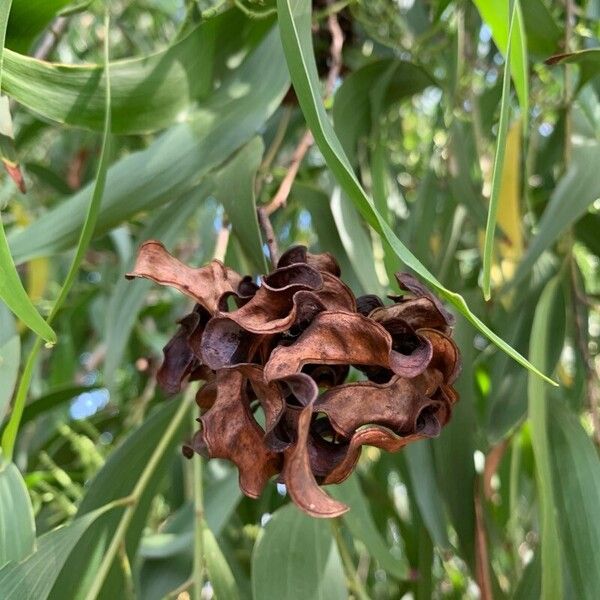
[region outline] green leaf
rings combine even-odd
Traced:
[[[400,260],[433,287],[438,294],[451,303],[483,334],[520,364],[536,373],[541,377],[549,380],[523,357],[493,332],[477,317],[470,311],[462,296],[445,288],[408,249],[395,234],[375,208],[358,181],[328,118],[319,95],[319,82],[312,48],[311,25],[311,3],[307,0],[278,0],[279,23],[283,45],[294,87],[302,110],[317,143],[329,167],[333,172],[343,190],[353,202],[367,222],[387,241]]]
[[[131,494],[146,466],[149,458],[163,436],[165,430],[177,411],[179,402],[173,401],[164,405],[127,438],[109,458],[91,482],[79,507],[78,515],[84,515],[111,501]],[[115,531],[121,515],[121,510],[106,515],[94,525],[81,541],[81,552],[77,552],[70,560],[57,582],[57,590],[77,589],[86,590],[93,578],[104,553]],[[125,546],[129,559],[133,563],[150,508],[152,500],[172,459],[172,452],[180,442],[185,426],[183,422],[170,440],[167,450],[162,456],[135,510],[135,514],[127,530]],[[102,597],[118,597],[118,591],[123,587],[122,572],[118,565],[113,566],[103,588]]]
[[[354,474],[338,486],[332,486],[329,490],[334,497],[348,505],[351,509],[343,516],[343,520],[353,537],[363,542],[371,557],[377,561],[379,566],[397,579],[402,580],[407,578],[409,566],[405,556],[394,556],[377,528],[370,511],[369,505],[360,486],[358,476]]]
[[[116,61],[111,63],[112,132],[123,134],[141,133],[161,130],[177,121],[188,119],[195,100],[205,97],[212,89],[212,73],[217,35],[228,16],[221,15],[205,22],[183,39],[164,50],[144,57]],[[106,79],[103,65],[67,65],[42,61],[7,50],[5,56],[4,88],[7,94],[20,103],[45,118],[53,121],[95,130],[102,130],[104,121],[104,100],[106,89]]]
[[[33,510],[29,494],[22,476],[14,463],[5,461],[0,452],[0,567],[11,561],[20,561],[33,552],[35,544],[35,526]],[[1,598],[6,599],[5,595],[0,593]],[[0,570],[0,582],[2,579]]]
[[[56,335],[52,329],[44,320],[33,305],[24,288],[18,274],[9,249],[0,212],[0,298],[18,318],[22,320],[29,328],[45,340],[52,343],[56,342]]]
[[[344,196],[339,187],[335,187],[332,194],[330,205],[336,228],[341,241],[348,257],[354,268],[362,287],[372,293],[383,295],[384,291],[374,269],[375,261],[370,233],[365,227],[357,210]]]
[[[0,209],[0,300],[4,302],[27,326],[47,341],[56,342],[56,336],[54,332],[39,314],[28,297],[17,272],[8,246],[2,218],[2,213]],[[3,3],[0,7],[0,101],[2,101],[2,76],[4,71],[3,66],[5,52],[4,45],[8,20],[11,9],[12,0]]]
[[[439,437],[432,442],[439,486],[442,493],[441,497],[446,505],[451,523],[457,533],[459,548],[462,556],[473,569],[475,561],[475,518],[474,495],[476,476],[473,458],[476,447],[474,437],[477,425],[475,407],[474,375],[473,368],[475,357],[473,333],[464,320],[459,318],[454,329],[454,338],[461,351],[463,367],[455,386],[461,399],[453,409],[452,419],[443,429]]]
[[[382,98],[380,109],[382,115],[393,103],[420,92],[429,86],[435,85],[435,81],[420,67],[412,63],[395,59],[381,59],[370,63],[358,69],[347,76],[335,95],[332,113],[335,130],[346,154],[354,165],[358,142],[362,138],[368,137],[371,130],[375,125],[372,121],[372,103],[370,95],[377,83],[385,78],[386,88]]]
[[[530,600],[533,598],[540,598],[540,580],[541,576],[540,559],[540,554],[538,550],[532,560],[528,563],[523,572],[520,580],[516,588],[513,596],[513,600]]]
[[[48,328],[61,309],[69,294],[94,233],[104,194],[110,151],[111,97],[111,89],[110,84],[106,86],[104,101],[104,124],[100,155],[97,171],[89,204],[86,210],[75,253],[64,281],[45,324]],[[13,411],[2,437],[2,449],[11,460],[34,368],[41,345],[38,337],[29,353],[14,402]],[[109,62],[109,36],[105,36],[104,45],[104,66],[110,83]],[[105,13],[104,26],[107,31],[111,28],[108,8]]]
[[[6,341],[0,343],[0,423],[1,423],[8,409],[18,376],[21,350],[20,337],[15,334]]]
[[[432,539],[439,548],[445,550],[451,549],[447,533],[447,523],[442,500],[442,496],[436,478],[435,467],[432,454],[431,444],[425,441],[414,444],[409,444],[404,451],[406,456],[408,469],[420,514]]]
[[[600,525],[597,515],[600,504],[600,462],[597,451],[576,416],[568,410],[562,399],[553,399],[549,404],[549,449],[554,487],[554,497],[557,514],[557,521],[564,549],[564,560],[568,566],[572,582],[577,598],[593,600],[597,598],[600,587],[600,554],[596,551],[600,546]]]
[[[551,13],[542,0],[526,0],[521,6],[525,28],[528,49],[530,53],[545,57],[555,52],[558,47],[563,36],[563,32],[561,28],[554,19]]]
[[[585,244],[592,254],[600,257],[600,238],[597,234],[600,229],[600,214],[594,213],[587,213],[576,223],[574,229],[577,240]]]
[[[492,186],[485,235],[483,261],[482,286],[484,298],[488,301],[491,297],[490,289],[491,279],[491,270],[493,258],[494,241],[504,164],[504,159],[506,148],[509,119],[510,85],[509,70],[505,68],[503,78],[500,114],[496,147],[492,176]],[[512,34],[519,3],[515,1],[510,19],[509,36],[506,54],[507,64],[512,56],[513,42]]]
[[[25,560],[19,563],[9,563],[0,570],[0,597],[4,600],[46,600],[49,596],[61,570],[67,562],[73,550],[88,530],[102,515],[115,508],[115,504],[110,504],[77,519],[68,525],[56,529],[40,537],[37,541],[37,550]],[[71,575],[76,578],[76,573]]]
[[[500,51],[507,57],[509,44],[513,47],[510,58],[510,70],[521,108],[524,130],[527,130],[529,108],[528,75],[528,62],[526,40],[527,40],[522,13],[519,0],[512,0],[516,11],[512,36],[510,36],[510,0],[473,0],[483,20],[491,29],[494,42]]]
[[[166,202],[177,201],[180,196],[198,183],[209,171],[222,163],[238,148],[252,137],[279,104],[289,85],[288,75],[276,31],[271,31],[262,42],[207,100],[194,118],[169,130],[144,150],[127,156],[109,169],[105,196],[96,229],[96,236],[101,235],[140,212],[154,210]],[[88,204],[91,188],[87,186],[25,229],[11,236],[11,247],[18,262],[41,256],[47,256],[69,248],[75,244],[83,222],[83,207]]]
[[[107,354],[104,365],[104,378],[107,386],[112,387],[116,369],[121,365],[130,335],[147,295],[153,284],[142,280],[128,281],[122,276],[112,290],[106,313],[106,346],[111,349]],[[140,234],[139,243],[149,239],[159,239],[167,246],[172,245],[195,212],[202,209],[202,220],[212,226],[216,205],[204,202],[210,191],[208,182],[204,182],[184,195],[177,203],[177,210],[173,211],[171,207],[164,207],[148,224]],[[201,238],[202,246],[202,260],[208,260],[212,247],[210,236],[204,234]]]
[[[552,56],[546,60],[546,64],[552,65],[561,64],[577,64],[580,68],[580,78],[578,84],[578,89],[582,87],[589,81],[600,73],[600,48],[591,48],[574,52],[559,54]]]
[[[341,561],[329,524],[325,521],[311,518],[301,512],[292,504],[288,504],[274,513],[255,545],[252,557],[252,583],[254,600],[282,598],[289,600],[345,600],[348,596],[346,589]]]
[[[204,523],[202,530],[202,545],[208,576],[217,600],[237,600],[239,597],[234,577],[213,533],[209,527]]]
[[[257,215],[255,197],[255,180],[264,150],[264,145],[260,137],[255,137],[234,156],[219,172],[215,177],[215,187],[214,195],[223,205],[232,225],[232,232],[238,239],[242,249],[257,273],[267,273],[269,270],[263,250],[263,245]]]
[[[5,51],[5,45],[9,16],[11,12],[12,0],[6,0],[0,7],[0,93],[2,89],[1,83],[3,72],[3,63]]]
[[[7,46],[13,49],[21,52],[25,52],[29,51],[34,40],[41,33],[57,14],[60,10],[72,2],[72,0],[13,0],[13,6],[10,17],[7,35]]]
[[[147,536],[142,541],[138,555],[145,559],[140,571],[141,597],[145,600],[159,600],[183,583],[188,579],[193,567],[195,513],[192,501],[188,502],[170,517],[161,529],[161,533]],[[204,483],[204,511],[207,524],[214,535],[218,537],[234,511],[242,496],[239,486],[237,469],[231,468],[223,475],[220,466],[209,462],[203,471],[206,476],[211,471],[219,471],[219,476],[207,477]]]
[[[561,481],[553,480],[551,446],[548,434],[548,389],[544,382],[530,375],[528,382],[529,419],[531,423],[532,444],[536,463],[536,474],[540,512],[541,546],[541,571],[542,575],[541,598],[548,599],[559,597],[563,588],[562,565],[562,546],[559,534],[553,487],[562,485]],[[542,369],[552,371],[555,365],[550,363],[548,353],[551,330],[554,326],[554,317],[565,307],[561,303],[560,278],[554,278],[545,287],[535,312],[530,343],[530,354],[532,361]]]
[[[511,287],[523,282],[543,252],[550,248],[558,239],[561,233],[567,229],[585,213],[590,205],[600,196],[600,172],[597,167],[600,162],[600,143],[587,146],[578,146],[574,147],[571,161],[567,171],[559,181],[537,226],[537,234],[531,242],[519,265],[515,277],[507,284]]]
[[[291,199],[295,199],[308,210],[311,216],[311,221],[318,238],[320,251],[329,251],[335,256],[339,263],[344,281],[348,284],[357,296],[362,295],[365,291],[358,279],[352,262],[347,255],[339,235],[335,221],[333,217],[328,195],[319,188],[300,182],[295,182],[290,195]]]

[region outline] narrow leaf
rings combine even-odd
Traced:
[[[9,249],[0,212],[0,298],[14,313],[20,319],[32,330],[45,340],[52,343],[56,342],[56,336],[53,330],[44,320],[30,301],[17,272]]]
[[[61,309],[69,294],[94,233],[103,198],[109,161],[110,145],[111,101],[111,95],[109,65],[109,37],[107,34],[104,45],[104,65],[109,83],[106,88],[104,102],[104,128],[99,162],[91,196],[79,238],[75,253],[64,281],[47,320],[44,324],[48,328]],[[34,344],[28,356],[15,399],[12,414],[2,437],[2,448],[8,458],[12,459],[15,444],[35,364],[41,346],[39,338]],[[109,29],[109,16],[107,10],[104,23],[107,33]]]
[[[0,567],[11,561],[20,561],[33,552],[35,543],[35,525],[32,504],[25,483],[21,474],[13,462],[4,461],[0,453]],[[0,597],[5,598],[1,592]]]
[[[275,512],[255,545],[252,558],[252,583],[254,600],[260,600],[268,598],[284,598],[288,600],[344,600],[348,597],[340,557],[329,526],[318,519],[313,519],[301,512],[291,503]]]
[[[27,326],[47,341],[56,342],[56,335],[36,310],[26,293],[15,267],[8,245],[3,224],[1,210],[0,213],[0,300],[4,302]],[[12,0],[7,0],[0,5],[0,94],[1,110],[5,100],[1,97],[4,53],[4,45],[8,20],[11,8]],[[0,119],[6,127],[6,113],[5,116],[0,115]],[[0,128],[0,136],[10,133]],[[8,112],[8,103],[6,102],[4,112]]]
[[[233,152],[252,137],[279,104],[289,85],[288,76],[276,31],[272,31],[235,71],[231,71],[218,90],[207,99],[199,112],[189,122],[176,125],[156,140],[145,150],[129,155],[111,167],[107,177],[106,193],[96,228],[96,235],[100,236],[143,210],[150,211],[168,202],[176,201],[212,169],[223,163]],[[91,186],[87,186],[79,192],[47,213],[30,226],[11,237],[11,247],[18,262],[59,252],[75,245],[83,223],[83,214],[91,193]]]
[[[307,0],[278,0],[279,23],[283,45],[293,83],[300,105],[317,143],[329,167],[336,177],[340,185],[365,219],[389,244],[400,260],[407,266],[412,269],[460,312],[483,334],[520,364],[550,382],[550,380],[492,331],[477,317],[471,312],[462,296],[445,288],[409,250],[400,240],[377,211],[361,186],[329,121],[319,94],[319,81],[312,47],[311,26],[311,3]]]
[[[409,444],[404,450],[414,493],[421,516],[431,538],[440,549],[446,550],[450,548],[447,532],[447,522],[442,501],[442,495],[437,482],[431,446],[427,441],[422,441],[416,444]]]
[[[597,451],[576,416],[569,411],[561,399],[552,399],[548,412],[549,420],[549,444],[557,519],[562,542],[564,546],[564,560],[568,566],[572,582],[577,598],[592,600],[597,597],[600,586],[600,554],[596,551],[600,546],[600,524],[597,517],[598,508],[600,504],[600,462]]]
[[[208,526],[204,523],[202,530],[204,557],[209,578],[211,584],[217,599],[228,600],[237,600],[239,597],[234,577],[213,533]]]
[[[500,115],[496,148],[492,176],[492,186],[485,235],[483,262],[483,276],[482,286],[484,298],[488,301],[491,297],[490,287],[491,281],[491,269],[492,265],[495,233],[506,146],[509,120],[510,84],[509,69],[512,47],[512,35],[517,9],[517,3],[515,1],[510,19],[509,33],[502,88]]]
[[[566,172],[559,181],[551,196],[537,227],[537,232],[526,251],[514,277],[507,285],[512,286],[518,285],[526,279],[533,267],[544,251],[548,250],[558,239],[561,233],[571,226],[579,218],[584,215],[588,208],[600,195],[600,171],[597,167],[600,162],[600,144],[574,146],[570,164]]]
[[[548,433],[548,389],[543,381],[530,375],[528,382],[529,414],[531,425],[532,444],[536,463],[536,474],[540,512],[541,544],[541,571],[542,575],[541,596],[544,600],[559,597],[563,590],[562,563],[562,545],[559,536],[558,525],[553,491],[553,487],[561,485],[560,481],[554,481],[551,468],[552,463]],[[530,343],[530,354],[532,361],[542,369],[552,371],[555,365],[548,360],[548,353],[551,330],[554,326],[554,311],[561,305],[556,303],[560,293],[560,280],[556,278],[548,283],[543,292],[535,312]]]
[[[507,57],[509,42],[513,47],[510,59],[506,58],[506,63],[510,65],[510,70],[519,101],[525,130],[527,129],[529,107],[528,72],[528,63],[525,27],[519,0],[514,0],[513,10],[516,9],[514,28],[511,36],[510,29],[511,20],[510,13],[511,0],[473,0],[484,22],[490,27],[494,41],[499,50]]]
[[[264,145],[260,137],[255,137],[238,152],[227,165],[223,167],[215,177],[216,188],[213,195],[222,203],[232,225],[232,232],[237,237],[244,252],[251,261],[256,273],[267,273],[268,269],[265,256],[257,217],[255,197],[255,178],[263,155]]]
[[[370,556],[378,562],[379,566],[397,579],[402,580],[407,578],[409,566],[405,556],[393,556],[387,544],[378,530],[370,511],[370,507],[362,491],[357,475],[353,475],[343,483],[338,486],[329,488],[334,497],[348,505],[351,509],[342,517],[353,537],[363,542],[368,551]]]
[[[212,86],[212,66],[216,35],[225,17],[221,16],[205,22],[183,39],[164,50],[144,57],[116,61],[110,64],[113,104],[112,132],[126,134],[150,132],[162,129],[185,117],[195,100],[207,95]],[[7,50],[5,57],[4,90],[9,96],[36,113],[53,121],[101,131],[104,123],[104,100],[107,84],[103,65],[77,65],[53,64]]]
[[[578,84],[578,88],[582,87],[589,81],[600,73],[600,48],[590,48],[584,50],[554,55],[549,58],[545,61],[547,65],[568,64],[577,64],[580,69],[580,76]]]
[[[100,507],[117,499],[129,496],[133,491],[147,464],[178,409],[178,402],[169,402],[154,413],[115,450],[89,485],[78,511],[78,516],[92,514]],[[102,517],[86,533],[80,541],[76,551],[71,556],[57,579],[56,590],[72,590],[75,598],[78,594],[85,595],[89,589],[122,515],[122,511],[115,511]],[[180,440],[185,426],[181,424],[170,440],[167,451],[161,457],[137,505],[125,538],[125,546],[129,559],[133,563],[154,495],[172,459],[173,450]],[[103,586],[103,597],[117,598],[124,585],[122,570],[114,564]]]
[[[54,530],[40,537],[37,544],[37,550],[25,560],[19,563],[10,563],[0,570],[0,597],[4,600],[46,600],[49,596],[61,570],[67,561],[78,542],[95,521],[110,510],[115,508],[116,504],[112,503],[73,521],[68,525]]]

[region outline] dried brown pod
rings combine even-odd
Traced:
[[[339,264],[331,254],[311,254],[301,245],[286,250],[275,269],[257,282],[252,276],[242,276],[215,260],[201,268],[188,267],[169,254],[160,242],[148,241],[141,248],[136,265],[129,277],[143,277],[177,288],[195,300],[195,309],[180,321],[179,329],[164,349],[164,359],[157,382],[169,393],[177,393],[186,380],[205,380],[196,397],[202,426],[184,452],[228,459],[238,467],[241,490],[250,497],[257,497],[273,477],[284,483],[293,501],[305,512],[316,517],[332,517],[344,513],[348,507],[328,496],[321,485],[343,482],[355,468],[363,445],[371,445],[393,453],[413,441],[436,436],[448,421],[458,397],[452,386],[460,369],[460,353],[451,336],[454,319],[439,300],[413,276],[402,272],[395,275],[402,293],[389,296],[393,303],[388,305],[372,294],[356,298],[340,278]],[[350,373],[362,380],[345,382]]]

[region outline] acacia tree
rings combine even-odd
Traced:
[[[6,173],[0,181],[0,598],[245,598],[266,599],[444,597],[595,598],[600,587],[600,503],[598,343],[600,152],[598,5],[592,0],[277,0],[3,1],[0,8],[0,152]]]

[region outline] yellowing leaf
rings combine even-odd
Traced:
[[[27,272],[27,289],[29,297],[33,302],[37,302],[42,299],[48,283],[49,279],[50,264],[48,258],[40,258],[32,260],[28,265]]]
[[[506,156],[503,167],[501,183],[498,216],[498,222],[505,236],[505,240],[499,244],[501,257],[505,258],[518,259],[523,253],[523,236],[521,226],[520,170],[521,156],[521,120],[519,119],[510,126],[506,144],[507,148]]]

